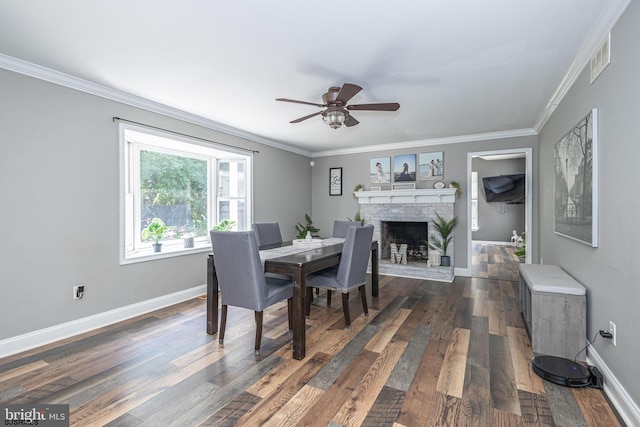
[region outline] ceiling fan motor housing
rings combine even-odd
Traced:
[[[336,99],[341,88],[339,87],[330,87],[327,92],[327,93],[323,94],[322,99],[324,104],[329,105],[334,104],[336,103]]]

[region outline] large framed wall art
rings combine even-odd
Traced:
[[[555,233],[587,245],[598,247],[598,140],[597,111],[595,107],[584,117],[564,136],[555,145],[554,156],[555,160],[554,181],[554,206],[555,214],[554,229]]]

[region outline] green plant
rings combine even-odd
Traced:
[[[223,219],[219,224],[215,225],[212,229],[216,231],[231,231],[232,227],[236,225],[236,221],[231,220],[227,219]]]
[[[522,245],[518,250],[514,251],[514,255],[515,255],[520,258],[525,258],[526,254],[526,244],[525,233],[523,232],[521,236],[522,241]]]
[[[305,214],[305,218],[306,226],[299,223],[295,226],[298,233],[296,237],[298,239],[304,239],[306,236],[308,230],[313,237],[319,237],[318,233],[320,230],[313,225],[311,217],[307,214]]]
[[[363,189],[363,185],[361,184],[357,184],[354,188],[353,193],[354,191],[354,193],[359,191]],[[356,196],[357,195],[353,194],[353,197],[356,198]]]
[[[461,187],[459,183],[455,181],[451,181],[450,184],[451,187],[456,189],[456,197],[458,200],[461,196],[462,192]]]
[[[432,249],[442,251],[442,256],[447,256],[448,247],[453,237],[453,230],[457,225],[458,218],[454,216],[452,220],[448,221],[435,212],[436,218],[433,222],[433,227],[438,234],[439,239],[432,235],[427,245]]]
[[[157,243],[164,238],[166,233],[175,229],[175,226],[167,226],[160,218],[154,217],[149,223],[147,227],[142,230],[141,236],[143,240],[153,240]]]

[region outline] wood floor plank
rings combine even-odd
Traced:
[[[311,407],[303,418],[299,421],[299,425],[312,427],[320,425],[327,425],[342,406],[345,400],[349,397],[377,359],[380,354],[363,349],[353,361],[348,368],[343,370],[338,378],[327,388],[325,393]]]
[[[384,386],[378,395],[362,423],[361,426],[366,427],[376,427],[388,425],[393,425],[400,413],[402,404],[405,398],[405,392],[388,386]]]
[[[530,363],[533,359],[533,354],[528,336],[524,329],[507,327],[511,354],[517,389],[541,395],[545,393],[542,380],[538,375],[534,373]]]
[[[281,384],[281,386],[267,397],[262,399],[259,403],[246,414],[238,420],[238,425],[261,425],[268,421],[274,414],[282,409],[305,384],[331,359],[331,355],[324,353],[317,353],[305,359],[301,368],[297,370],[285,380]]]
[[[232,426],[237,425],[239,419],[247,413],[252,408],[259,403],[261,399],[259,397],[247,392],[242,392],[235,397],[223,408],[202,422],[200,426],[214,426],[218,427],[227,426]]]
[[[432,336],[428,344],[422,360],[406,395],[405,401],[402,407],[401,414],[398,419],[398,423],[409,426],[421,426],[426,425],[430,422],[429,413],[431,406],[436,404],[434,398],[436,391],[436,386],[449,342],[436,339]]]
[[[578,389],[572,389],[574,395],[588,426],[595,427],[604,425],[614,427],[621,426],[621,424],[607,403],[602,398],[603,391],[601,390],[590,388],[582,388]]]
[[[506,321],[502,307],[502,301],[490,300],[488,301],[489,317],[489,333],[494,335],[507,336],[507,330]]]
[[[430,339],[432,331],[421,324],[415,332],[412,339],[408,342],[406,348],[390,375],[386,383],[386,386],[405,392],[409,389],[411,383],[415,376]]]
[[[508,338],[502,336],[489,334],[489,341],[490,367],[490,385],[491,407],[512,413],[516,415],[521,415],[519,402],[510,352]]]
[[[555,384],[548,381],[543,381],[543,385],[545,389],[545,395],[553,416],[554,422],[560,426],[567,426],[586,427],[587,423],[584,417],[573,393],[572,389]]]
[[[542,395],[530,393],[525,391],[519,390],[518,393],[522,416],[522,420],[525,425],[550,426],[555,426],[552,413],[546,398]]]
[[[311,386],[305,385],[278,411],[267,421],[261,425],[265,427],[279,427],[298,426],[303,425],[301,421],[308,411],[325,393],[325,391]]]
[[[472,315],[477,316],[488,317],[488,291],[484,290],[476,290],[476,298],[474,299],[474,303]]]
[[[385,323],[385,327],[380,329],[373,338],[369,341],[365,347],[365,349],[379,353],[382,352],[387,345],[410,314],[412,310],[404,309],[398,309],[394,315]]]
[[[441,393],[450,396],[461,398],[464,385],[464,379],[467,356],[469,344],[470,330],[467,329],[455,328],[447,349],[437,383],[436,390]]]
[[[361,424],[387,380],[393,368],[399,359],[406,347],[407,343],[403,342],[390,342],[384,350],[378,357],[351,395],[334,417],[333,420],[341,424],[346,425]]]

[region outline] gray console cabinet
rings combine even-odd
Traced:
[[[586,288],[569,275],[558,266],[552,265],[522,264],[518,267],[520,271],[519,292],[519,308],[522,313],[528,333],[530,337],[533,351],[536,355],[542,354],[567,358],[573,360],[577,354],[586,344]],[[586,355],[584,351],[579,355],[578,360],[585,360]]]

